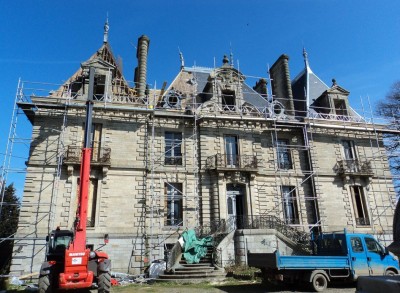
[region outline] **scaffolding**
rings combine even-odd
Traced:
[[[248,123],[266,123],[268,135],[270,139],[273,159],[271,173],[262,176],[273,178],[274,184],[272,199],[274,204],[267,207],[260,207],[260,198],[258,202],[260,215],[271,214],[285,219],[285,209],[296,201],[299,217],[285,223],[304,231],[318,229],[324,231],[327,226],[319,210],[319,201],[321,197],[320,167],[317,161],[314,135],[321,129],[347,131],[358,131],[363,133],[360,137],[367,138],[371,151],[363,154],[363,158],[370,161],[375,171],[387,163],[380,135],[382,129],[377,127],[368,98],[368,110],[362,109],[363,116],[355,115],[352,119],[345,115],[327,114],[323,115],[314,113],[307,119],[296,120],[293,124],[293,117],[288,117],[272,93],[265,98],[265,107],[257,107],[244,103],[240,105],[233,105],[213,103],[200,103],[197,99],[199,95],[208,96],[215,93],[198,92],[196,85],[184,95],[190,97],[187,110],[182,114],[183,108],[169,114],[167,109],[157,106],[161,95],[156,88],[148,97],[140,97],[130,88],[126,88],[126,81],[121,81],[119,87],[115,84],[113,89],[106,86],[104,94],[97,96],[97,103],[102,104],[102,111],[139,110],[146,114],[145,163],[143,170],[143,194],[145,202],[140,221],[140,234],[132,242],[132,253],[138,249],[142,269],[149,260],[161,257],[170,242],[169,237],[179,235],[183,228],[193,228],[207,225],[203,210],[210,195],[203,195],[199,178],[205,159],[199,157],[202,135],[200,129],[205,119],[236,120],[241,125],[243,133],[252,131]],[[18,173],[22,175],[26,168],[16,169],[13,164],[14,153],[13,148],[15,143],[31,144],[31,138],[22,138],[17,133],[17,124],[19,115],[33,111],[39,111],[41,106],[32,101],[30,97],[48,97],[49,91],[59,107],[54,113],[62,117],[60,129],[52,129],[57,133],[55,161],[53,176],[51,201],[36,203],[43,208],[47,207],[49,212],[37,214],[35,223],[20,223],[19,235],[23,234],[21,228],[27,231],[47,217],[49,218],[47,227],[49,231],[56,226],[57,199],[62,189],[60,182],[63,178],[64,163],[67,156],[68,147],[65,141],[68,134],[69,110],[83,107],[82,97],[75,91],[76,81],[62,85],[33,83],[19,80],[5,153],[0,176],[3,191],[1,197],[0,214],[4,207],[4,186],[8,183],[10,173]],[[398,176],[390,176],[385,170],[374,177],[374,182],[369,184],[366,196],[369,206],[371,226],[376,236],[387,243],[389,230],[376,230],[377,227],[392,227],[390,221],[395,205],[395,199],[386,196],[393,193],[391,180],[400,180]],[[168,148],[164,145],[158,145],[161,130],[165,126],[160,119],[161,115],[183,121],[183,128],[178,128],[183,134],[180,142]],[[166,205],[173,203],[175,196],[194,207],[185,206],[181,221],[166,225]],[[163,168],[166,153],[176,149],[184,149],[186,157],[191,157],[190,163],[177,164],[168,172]],[[278,161],[286,162],[278,157],[285,153],[291,154],[297,161],[291,163],[297,166],[289,171],[279,166]],[[193,68],[193,85],[208,83],[197,72],[210,72],[217,69]],[[16,245],[26,245],[27,240],[43,240],[28,233],[19,237],[8,236],[16,241]],[[280,144],[282,130],[295,134],[296,140],[285,145]],[[26,208],[34,203],[22,200],[21,209]],[[172,190],[174,195],[168,204],[168,190]],[[284,193],[285,182],[290,182],[291,188]],[[271,77],[261,77],[270,82]],[[181,184],[181,189],[177,190],[177,183]],[[168,230],[163,230],[163,226],[169,226]],[[250,79],[255,76],[243,76]],[[140,237],[142,243],[136,243]],[[58,90],[52,91],[56,85]],[[250,94],[259,95],[255,92]]]

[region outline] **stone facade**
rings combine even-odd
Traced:
[[[255,251],[267,246],[268,251],[275,249],[279,239],[256,230],[266,217],[273,217],[296,229],[307,232],[348,230],[376,234],[381,240],[390,241],[395,195],[381,135],[387,130],[385,126],[370,124],[349,108],[347,96],[336,84],[320,93],[321,99],[309,106],[309,114],[297,118],[294,99],[304,99],[291,89],[287,55],[279,58],[271,73],[276,82],[272,86],[285,96],[277,97],[258,92],[247,85],[243,74],[231,66],[225,57],[221,67],[213,69],[183,67],[169,88],[159,90],[144,90],[143,85],[147,61],[139,60],[137,87],[130,87],[119,70],[108,44],[104,44],[60,89],[46,97],[32,96],[29,104],[35,107],[34,112],[23,103],[18,103],[32,122],[33,130],[18,232],[14,244],[21,249],[13,255],[12,274],[20,275],[38,271],[45,254],[45,236],[54,228],[70,229],[74,223],[79,183],[79,166],[85,119],[85,94],[87,90],[84,75],[89,65],[98,69],[93,118],[93,156],[91,169],[90,214],[87,243],[95,249],[104,249],[112,259],[113,271],[140,273],[151,260],[163,258],[167,248],[175,243],[184,229],[224,226],[227,233],[236,230],[239,236],[226,241],[225,258],[245,261],[243,243]],[[138,51],[147,58],[148,38],[141,38]],[[326,111],[326,101],[332,101],[333,110]],[[110,243],[104,247],[103,240],[107,234]],[[339,106],[338,95],[344,102]]]

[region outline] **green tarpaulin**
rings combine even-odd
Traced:
[[[188,263],[199,263],[201,258],[207,255],[207,247],[212,246],[212,237],[210,236],[201,239],[197,239],[196,235],[194,230],[187,230],[182,233],[183,241],[184,239],[183,252],[184,257]]]

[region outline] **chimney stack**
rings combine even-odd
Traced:
[[[135,75],[134,79],[137,92],[139,97],[143,97],[145,96],[147,81],[147,59],[150,40],[149,39],[146,35],[142,35],[138,40],[137,53],[138,65],[139,66],[135,68]]]
[[[280,102],[285,108],[285,112],[289,115],[294,115],[294,104],[291,84],[289,68],[288,62],[289,58],[287,55],[283,54],[278,59],[273,65],[270,69],[272,92],[274,99]]]

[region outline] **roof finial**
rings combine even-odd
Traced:
[[[308,56],[308,52],[307,54],[305,47],[303,47],[303,55],[306,68],[309,68]]]
[[[335,78],[333,78],[332,81],[332,87],[337,85],[337,82]]]
[[[108,16],[108,11],[107,13],[107,17],[106,21],[104,25],[104,33],[103,42],[106,43],[108,42],[108,33],[109,29]]]
[[[179,47],[178,47],[180,59],[181,65],[181,69],[185,68],[184,67],[184,60],[183,53],[181,52]]]
[[[229,60],[227,56],[225,55],[224,54],[223,60],[223,64],[225,64],[229,63]]]
[[[233,67],[234,66],[233,57],[232,45],[230,42],[230,65]]]

